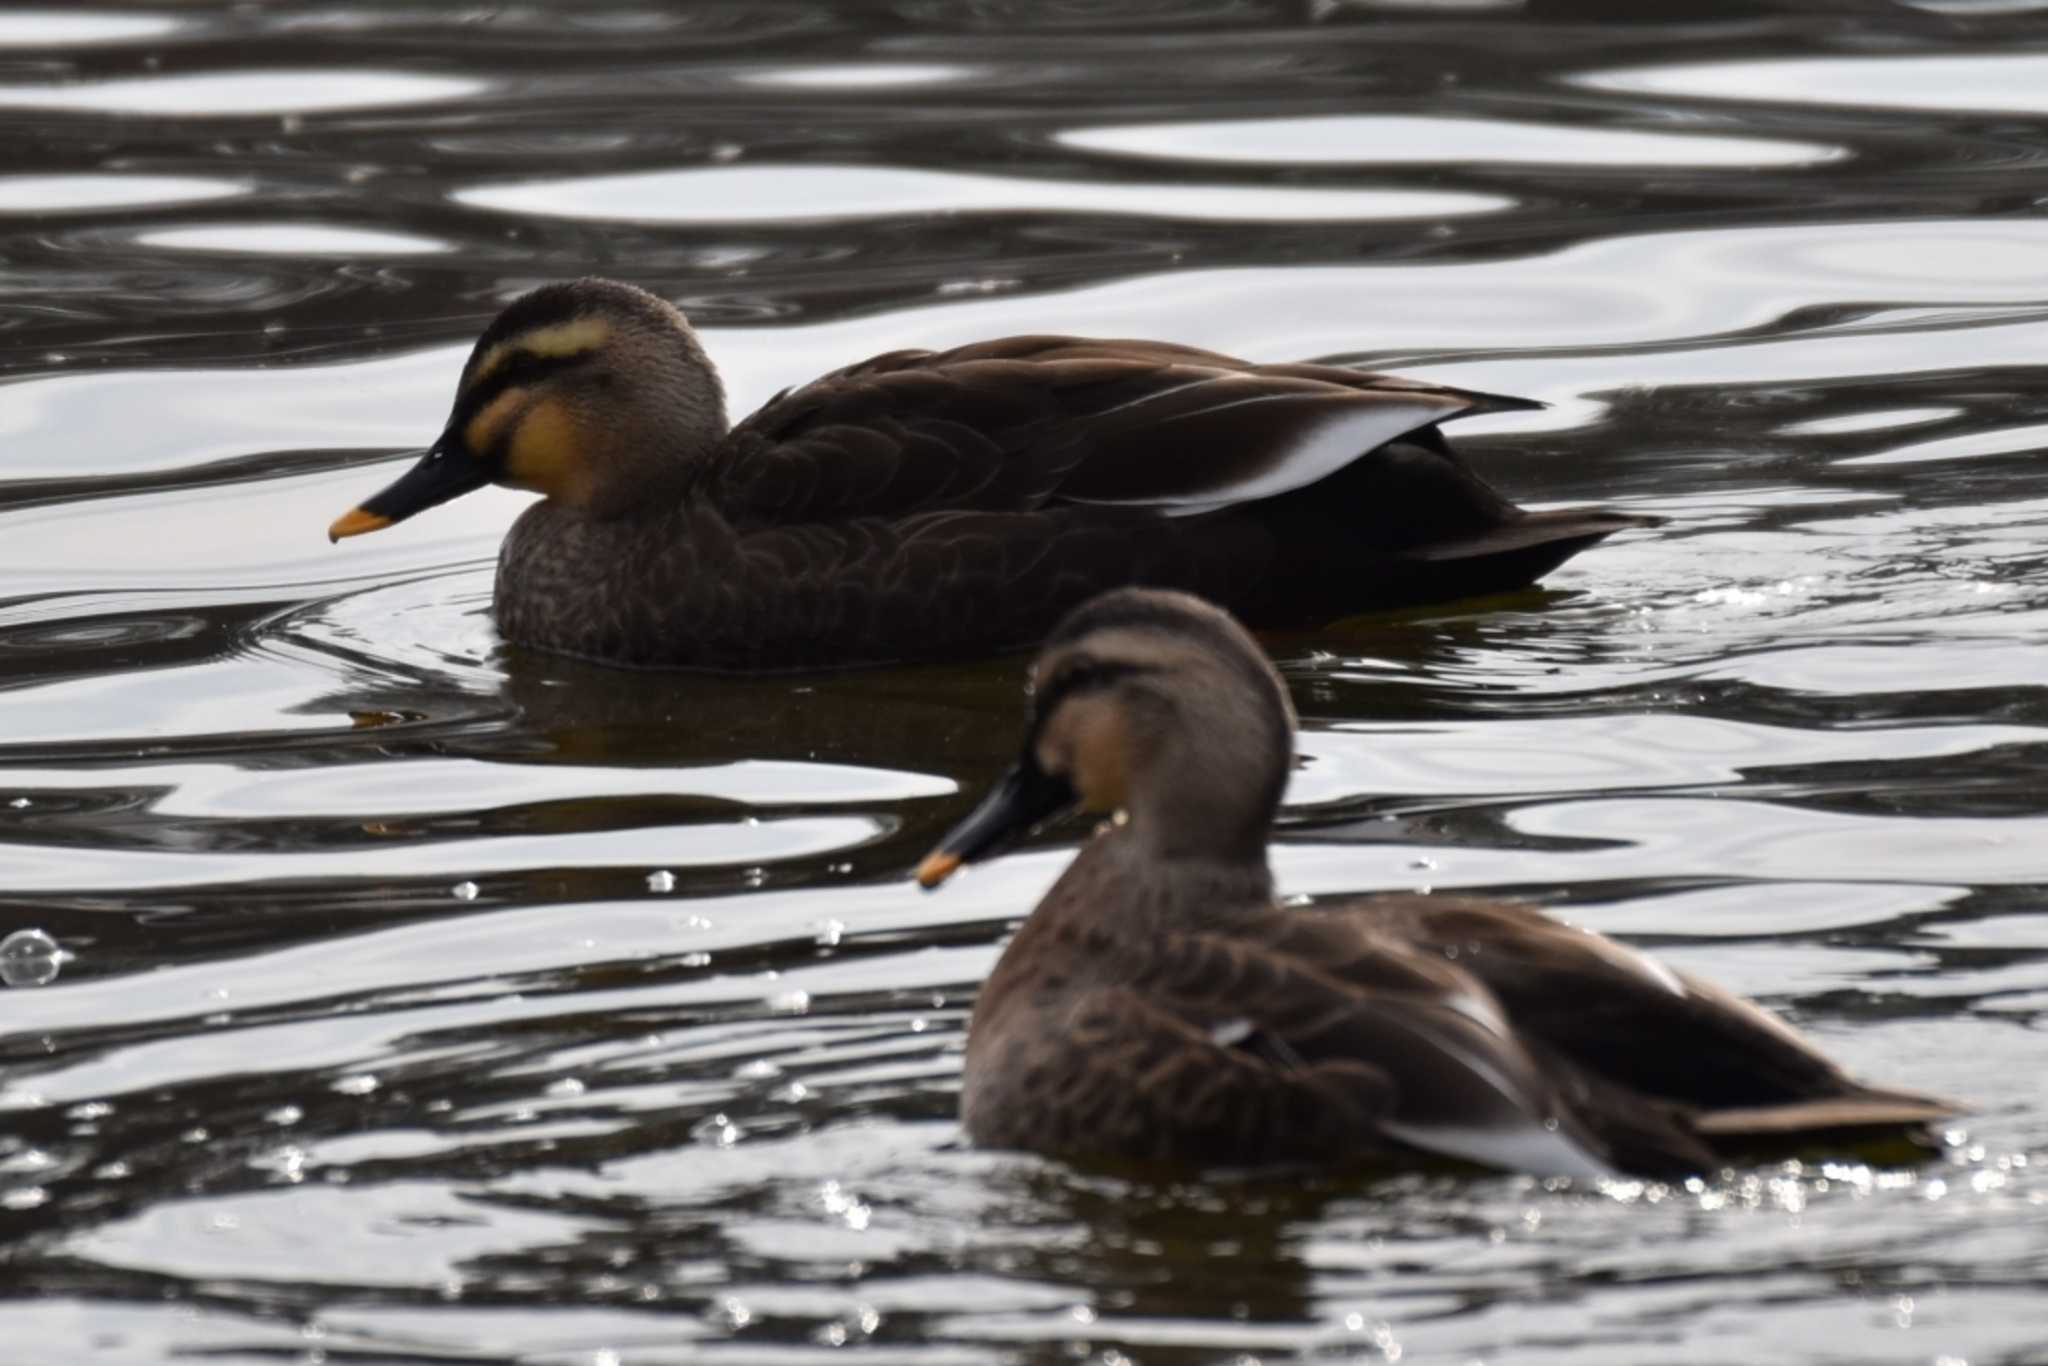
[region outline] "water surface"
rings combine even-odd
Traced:
[[[2030,1363],[2048,1359],[2048,919],[2042,915],[2048,640],[2048,6],[2027,3],[1657,4],[1220,0],[786,2],[653,7],[48,9],[0,20],[0,931],[40,928],[60,946],[0,998],[0,1327],[20,1360],[468,1363],[1226,1361]],[[1577,560],[1538,590],[1273,639],[1306,729],[1275,861],[1291,894],[1453,887],[1531,898],[1771,1003],[1859,1071],[1975,1104],[1929,1167],[1785,1166],[1692,1183],[1566,1188],[1524,1178],[1141,1182],[965,1148],[953,1120],[966,1015],[1006,935],[1069,856],[1071,831],[922,896],[906,873],[1015,748],[1021,661],[746,683],[611,672],[504,647],[488,619],[491,556],[521,499],[494,491],[336,549],[323,528],[438,430],[467,344],[500,304],[535,282],[594,272],[626,277],[679,301],[703,327],[738,407],[866,353],[1033,330],[1159,336],[1252,356],[1374,365],[1544,399],[1549,409],[1463,423],[1473,460],[1526,503],[1606,502],[1672,519]]]

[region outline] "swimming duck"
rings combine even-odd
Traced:
[[[331,540],[372,532],[490,482],[541,493],[502,544],[494,594],[499,630],[512,643],[624,665],[756,672],[970,656],[1030,646],[1066,611],[1100,589],[1136,583],[1204,592],[1264,626],[1314,625],[1364,610],[1524,587],[1604,536],[1657,519],[1601,510],[1525,512],[1482,483],[1445,444],[1437,423],[1540,404],[1322,365],[1261,365],[1169,343],[1025,335],[942,351],[892,351],[784,392],[731,428],[717,372],[680,310],[623,282],[589,279],[543,286],[514,301],[484,331],[463,368],[451,417],[439,439],[405,475],[332,523]]]
[[[1956,1110],[1928,1096],[1860,1085],[1765,1010],[1611,940],[1522,906],[1468,896],[1387,894],[1307,907],[1277,905],[1265,845],[1289,772],[1294,721],[1282,682],[1243,628],[1224,612],[1183,594],[1125,589],[1095,598],[1059,624],[1036,661],[1027,736],[1019,762],[921,865],[917,879],[929,888],[1014,834],[1075,807],[1113,817],[1081,850],[1004,951],[972,1014],[965,1065],[962,1124],[977,1144],[1078,1158],[1250,1166],[1277,1162],[1364,1163],[1434,1157],[1557,1176],[1678,1175],[1715,1169],[1737,1156],[1906,1136]]]

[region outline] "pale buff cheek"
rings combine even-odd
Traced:
[[[1080,798],[1083,810],[1104,815],[1122,809],[1128,802],[1128,732],[1120,713],[1105,705],[1083,705],[1071,710],[1040,748],[1039,763],[1049,773],[1064,773]]]
[[[1109,814],[1123,809],[1128,803],[1128,774],[1121,755],[1107,756],[1097,755],[1078,765],[1073,782],[1077,793],[1081,796],[1083,809],[1095,814]]]
[[[584,502],[587,489],[587,466],[579,457],[578,427],[570,411],[559,403],[542,402],[527,409],[511,434],[504,461],[505,481],[513,486],[538,492],[558,501],[578,505]]]

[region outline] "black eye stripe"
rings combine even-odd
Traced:
[[[547,356],[521,351],[513,354],[492,378],[502,384],[516,384],[530,382],[536,378],[565,368],[582,360],[587,353],[574,353],[566,355]]]
[[[1144,666],[1128,663],[1104,661],[1089,661],[1064,670],[1033,697],[1033,711],[1040,721],[1050,717],[1061,704],[1077,695],[1100,690],[1123,679],[1149,672]]]
[[[488,376],[465,393],[460,402],[454,425],[464,426],[480,411],[509,389],[526,385],[581,364],[595,353],[587,351],[547,357],[523,350],[514,353]]]

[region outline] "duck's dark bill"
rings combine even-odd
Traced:
[[[410,470],[393,483],[329,525],[329,541],[380,530],[427,509],[474,490],[489,482],[488,470],[458,442],[445,437],[428,450]]]
[[[999,846],[1072,807],[1078,798],[1067,780],[1047,774],[1028,759],[1012,767],[974,810],[948,833],[917,868],[916,879],[926,889],[935,888],[963,865],[994,852]]]

